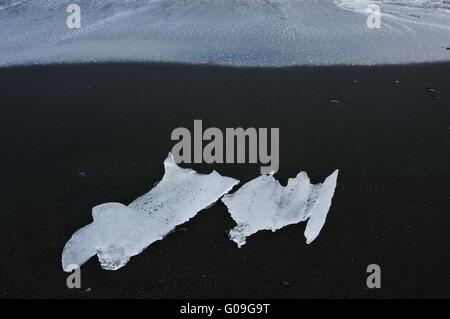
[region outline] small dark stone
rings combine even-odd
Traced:
[[[89,293],[91,290],[91,288],[88,288],[83,291],[81,291],[82,294]]]

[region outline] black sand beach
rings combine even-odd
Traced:
[[[0,293],[3,298],[34,297],[243,298],[372,297],[450,297],[450,199],[450,64],[362,67],[308,67],[277,69],[254,69],[154,64],[87,64],[12,68],[0,69],[0,217]],[[280,170],[275,176],[284,184],[301,170],[306,170],[314,183],[320,182],[337,168],[341,171],[328,219],[319,237],[310,245],[305,244],[303,223],[287,227],[274,233],[265,230],[251,237],[241,250],[222,234],[235,225],[222,202],[203,212],[164,239],[152,245],[121,269],[113,272],[102,270],[96,257],[82,267],[82,290],[71,290],[66,287],[66,275],[61,268],[61,250],[74,231],[91,222],[91,207],[113,200],[127,204],[150,189],[163,176],[163,161],[173,144],[169,136],[175,127],[192,127],[194,119],[202,119],[205,127],[280,127]],[[214,170],[245,182],[259,175],[259,165],[240,164],[208,165],[182,165],[207,173]],[[373,263],[382,266],[382,289],[369,290],[366,286],[366,266]]]

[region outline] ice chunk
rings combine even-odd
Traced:
[[[102,268],[109,270],[116,270],[124,266],[131,257],[138,254],[152,243],[163,238],[177,226],[187,221],[196,215],[199,211],[212,205],[223,195],[229,192],[239,181],[235,179],[222,176],[215,171],[208,175],[200,174],[190,169],[185,169],[178,167],[170,153],[164,163],[165,173],[162,180],[150,191],[137,199],[127,206],[119,203],[107,203],[94,207],[92,211],[93,222],[74,233],[72,237],[65,245],[62,256],[62,266],[65,271],[71,271],[75,267],[79,267],[97,253]]]
[[[270,230],[275,231],[285,226],[308,220],[305,233],[307,244],[311,243],[319,234],[325,222],[330,207],[337,181],[338,169],[321,184],[313,185],[305,172],[301,172],[294,178],[289,180],[287,186],[283,187],[272,175],[263,175],[243,185],[239,190],[232,194],[225,195],[222,199],[228,209],[231,216],[238,225],[230,231],[229,237],[240,247],[246,243],[246,238],[260,230]]]

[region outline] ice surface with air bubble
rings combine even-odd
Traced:
[[[229,232],[229,237],[240,247],[246,243],[246,238],[259,231],[264,230],[275,231],[289,225],[296,224],[303,221],[308,221],[304,234],[308,244],[315,240],[325,223],[337,183],[338,169],[321,184],[311,184],[310,180],[305,172],[301,172],[294,178],[289,179],[287,186],[283,187],[272,175],[262,175],[244,185],[234,193],[226,195],[222,198],[231,216],[238,225]]]
[[[92,211],[93,222],[75,232],[65,246],[62,255],[62,266],[65,271],[70,271],[82,265],[95,255],[97,255],[102,268],[109,270],[116,270],[122,267],[129,261],[130,257],[137,255],[154,242],[162,239],[178,225],[185,223],[200,211],[212,205],[223,195],[229,192],[239,181],[235,179],[222,176],[215,171],[208,175],[200,174],[190,169],[184,169],[178,166],[171,155],[164,161],[165,173],[161,181],[147,193],[135,200],[127,206],[119,203],[107,203],[94,207]]]

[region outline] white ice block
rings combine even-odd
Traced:
[[[230,239],[236,242],[239,248],[245,244],[247,237],[261,230],[270,230],[275,231],[289,225],[308,220],[305,233],[307,244],[311,243],[319,234],[325,222],[332,201],[337,181],[338,169],[321,184],[313,185],[305,172],[301,172],[294,178],[289,180],[287,186],[283,187],[272,175],[262,175],[243,185],[239,190],[232,194],[225,195],[222,199],[228,209],[231,216],[238,225],[229,232]]]
[[[137,255],[154,242],[163,238],[177,226],[186,222],[203,209],[212,205],[223,195],[229,192],[239,181],[235,179],[222,176],[215,171],[208,175],[200,174],[190,169],[184,169],[177,166],[171,154],[164,162],[165,172],[162,180],[150,191],[137,199],[127,206],[119,203],[107,203],[94,207],[92,211],[93,222],[74,233],[72,237],[65,245],[62,256],[62,266],[65,271],[71,271],[75,267],[79,267],[97,253],[102,268],[109,270],[116,270],[122,267],[129,261],[130,257]]]

